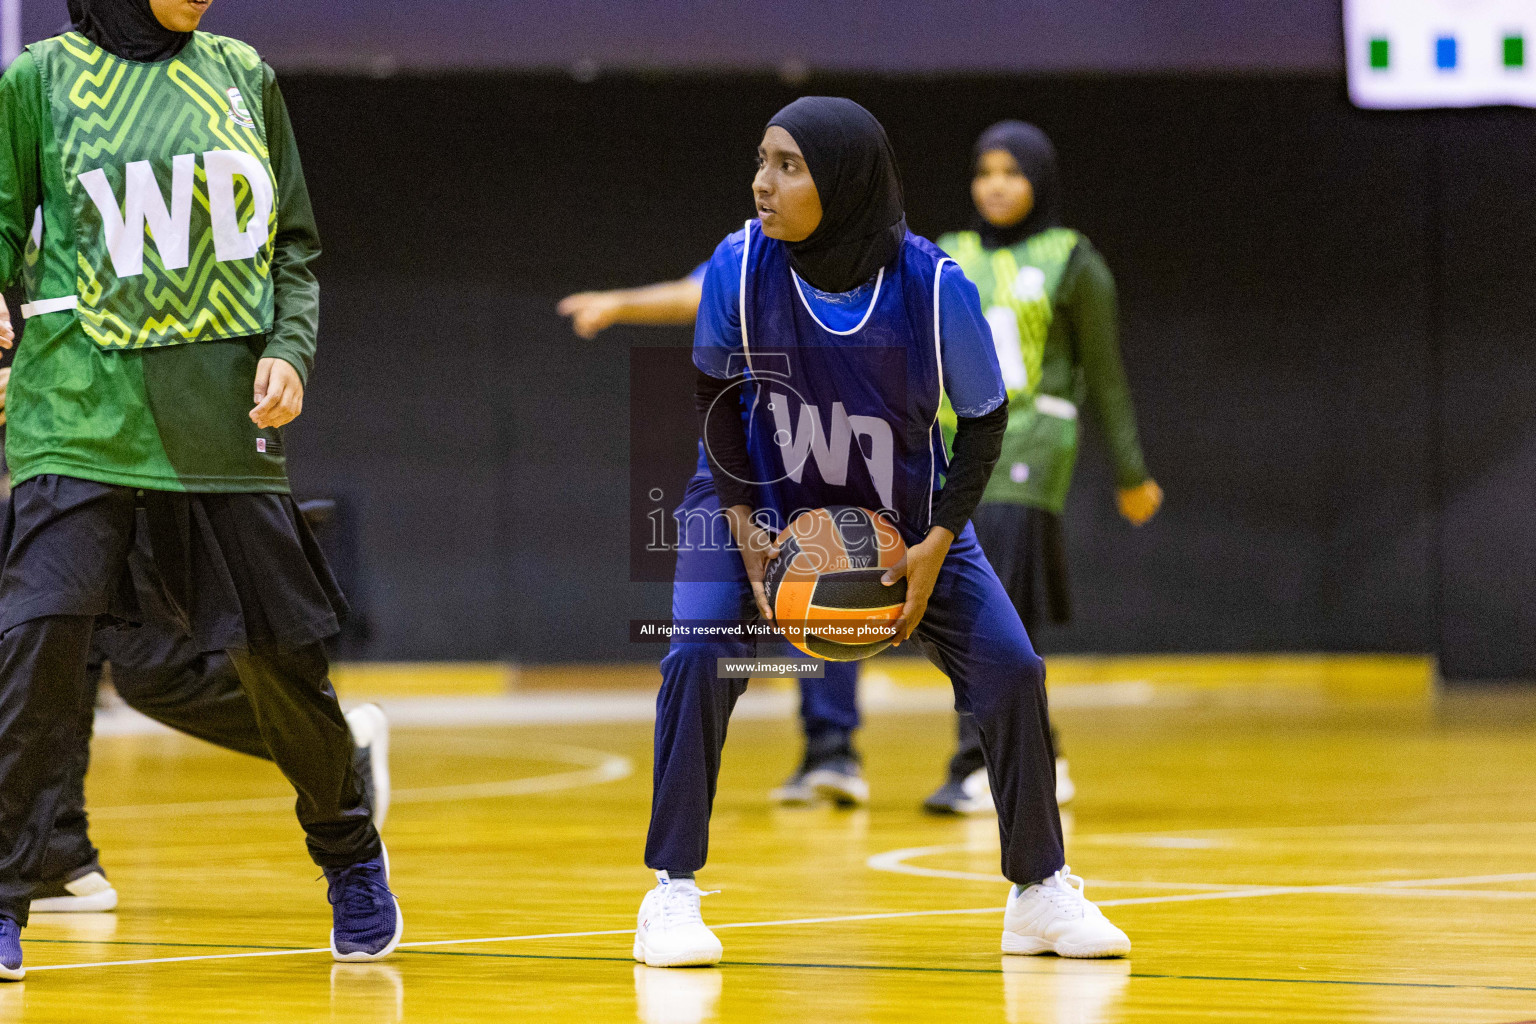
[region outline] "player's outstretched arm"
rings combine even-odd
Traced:
[[[583,338],[590,339],[608,327],[619,325],[684,326],[694,323],[702,293],[702,280],[694,276],[681,279],[653,284],[632,289],[582,292],[567,296],[557,306],[558,314],[571,318],[573,331]]]
[[[1120,350],[1117,300],[1113,277],[1100,255],[1082,243],[1074,254],[1063,289],[1069,296],[1068,306],[1088,389],[1106,438],[1115,471],[1119,512],[1133,525],[1140,526],[1154,516],[1162,504],[1163,492],[1147,471],[1137,431],[1136,420]]]

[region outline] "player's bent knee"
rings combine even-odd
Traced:
[[[1034,692],[1043,690],[1046,673],[1045,662],[1030,649],[1022,647],[1004,649],[998,656],[998,674],[1009,681],[1011,690]]]
[[[719,678],[718,668],[720,659],[725,658],[747,659],[753,655],[750,645],[727,643],[674,643],[662,660],[661,667],[664,676],[668,681],[713,682]]]
[[[997,662],[985,681],[979,680],[970,687],[971,710],[979,720],[1035,715],[1045,698],[1045,668],[1043,660],[1029,650],[1019,650]]]
[[[1046,677],[1046,668],[1043,659],[1033,652],[1021,652],[1018,658],[1019,668],[1019,676],[1023,685],[1033,691],[1043,691]]]

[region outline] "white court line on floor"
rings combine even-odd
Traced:
[[[1467,876],[1463,879],[1449,878],[1398,881],[1396,889],[1382,891],[1382,887],[1369,885],[1309,886],[1275,886],[1098,901],[1100,907],[1179,903],[1194,901],[1249,898],[1304,893],[1333,893],[1382,895],[1399,894],[1408,885],[1468,883],[1492,877],[1523,878],[1536,876]],[[1002,905],[989,907],[886,912],[716,924],[710,926],[713,930],[780,927],[894,919],[1002,913]],[[45,965],[28,968],[28,972],[130,966],[329,953],[326,947],[287,950],[270,950],[66,964]],[[564,932],[550,932],[488,937],[401,942],[401,950],[454,945],[475,945],[548,940],[631,935],[634,929],[611,929]],[[1456,891],[1447,894],[1459,897],[1466,893]]]
[[[961,843],[899,849],[870,856],[865,865],[874,870],[924,877],[1003,884],[1008,880],[1000,874],[923,867],[906,863],[909,859],[954,852],[997,852],[996,846],[981,846],[970,843]],[[1128,882],[1104,880],[1093,880],[1094,886],[1188,889],[1206,889],[1220,891],[1251,889],[1252,884],[1212,884],[1156,881]]]
[[[578,770],[486,782],[394,789],[391,800],[395,804],[481,799],[541,793],[604,783],[625,778],[633,774],[634,764],[628,757],[594,749],[567,745],[520,745],[513,751],[519,759],[546,759],[591,765]],[[287,796],[224,800],[180,802],[92,807],[90,813],[92,820],[131,819],[153,814],[178,816],[195,815],[257,813],[291,810],[294,798]]]
[[[652,722],[655,714],[654,692],[570,691],[489,696],[377,698],[395,728],[448,728],[558,724],[565,725]],[[106,737],[149,735],[175,735],[175,731],[127,707],[121,706],[96,712],[95,735]],[[798,712],[798,694],[766,688],[746,693],[738,703],[732,719],[774,719],[791,717]],[[866,704],[867,710],[947,711],[953,706],[953,695],[935,688],[919,688],[876,699],[877,708]]]
[[[1280,826],[1245,826],[1171,831],[1079,834],[1073,837],[1073,842],[1117,846],[1166,844],[1172,842],[1187,846],[1193,841],[1212,839],[1217,840],[1268,835],[1332,836],[1359,833],[1367,835],[1386,831],[1395,838],[1407,833],[1451,832],[1460,835],[1472,830],[1536,830],[1536,821],[1469,821],[1463,822],[1348,823]]]
[[[1219,899],[1239,899],[1265,896],[1321,894],[1405,897],[1444,897],[1503,900],[1536,899],[1536,891],[1510,891],[1494,892],[1483,890],[1389,888],[1366,884],[1362,885],[1269,886],[1225,891],[1189,893],[1180,895],[1100,900],[1094,901],[1101,907],[1124,906],[1159,903],[1186,902]]]
[[[1000,913],[1003,906],[992,907],[873,913],[827,917],[716,924],[710,926],[713,930],[786,926],[916,917]],[[28,967],[27,972],[110,967],[324,953],[330,953],[328,946],[301,949],[198,955]],[[558,939],[632,935],[635,929],[601,930],[524,934],[520,935],[402,942],[397,948],[403,950],[417,948],[453,945],[471,945]]]
[[[1248,896],[1313,893],[1390,896],[1413,898],[1450,896],[1489,900],[1536,899],[1536,890],[1485,890],[1436,888],[1440,886],[1459,886],[1536,880],[1536,873],[1509,873],[1503,874],[1408,880],[1391,880],[1343,885],[1308,885],[1270,886],[1145,881],[1087,880],[1092,886],[1111,888],[1174,888],[1212,890],[1175,897],[1147,897],[1100,901],[1101,906],[1131,905],[1140,903],[1186,901],[1215,898],[1244,898]],[[967,842],[898,849],[870,856],[865,865],[873,870],[923,877],[1004,884],[1008,881],[999,874],[929,868],[907,863],[910,859],[956,852],[996,852],[996,848]]]
[[[1514,881],[1536,881],[1536,871],[1525,873],[1513,873],[1418,880],[1392,880],[1370,883],[1374,886],[1385,887],[1409,887],[1430,886],[1450,884],[1467,885]]]
[[[656,711],[653,691],[614,692],[573,690],[486,696],[377,698],[395,727],[420,728],[652,722]],[[861,688],[861,707],[868,713],[946,712],[953,709],[953,692],[946,686],[902,686],[876,676]],[[1053,707],[1137,707],[1160,702],[1183,701],[1178,695],[1161,694],[1151,685],[1141,682],[1060,685],[1049,689]],[[733,719],[789,719],[799,713],[799,693],[761,685],[746,692],[733,710]],[[97,711],[94,734],[104,737],[174,734],[172,730],[123,705]]]
[[[147,958],[131,960],[95,962],[78,964],[29,965],[25,968],[29,975],[36,972],[106,967],[118,967],[230,959],[282,956],[305,954],[330,953],[328,946],[303,949],[267,950],[227,954],[209,954],[162,958]]]

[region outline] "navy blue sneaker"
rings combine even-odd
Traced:
[[[334,960],[342,962],[367,962],[381,959],[396,949],[403,932],[403,918],[397,901],[388,886],[388,854],[382,851],[378,858],[341,868],[323,870],[328,884],[328,898],[333,907],[333,928],[331,934],[331,948]]]
[[[21,981],[25,975],[20,938],[21,928],[17,922],[8,917],[0,916],[0,981]]]

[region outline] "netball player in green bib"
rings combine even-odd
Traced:
[[[3,530],[4,565],[0,584],[0,978],[23,977],[20,936],[34,891],[47,879],[47,851],[71,775],[79,708],[93,700],[85,670],[93,630],[102,616],[129,623],[146,619],[125,568],[143,529],[167,600],[200,650],[228,652],[269,752],[294,788],[310,855],[326,874],[333,911],[332,952],[338,960],[372,960],[395,948],[402,922],[387,880],[387,861],[353,766],[353,741],[330,684],[322,641],[336,633],[344,601],[288,490],[282,428],[299,414],[316,344],[318,289],[309,265],[320,249],[291,127],[272,71],[246,43],[196,31],[209,0],[69,0],[75,30],[30,46],[0,80],[0,286],[24,285],[27,327],[8,388],[6,453],[15,487]],[[9,312],[0,315],[0,345],[13,343]]]
[[[1004,121],[987,128],[976,144],[972,191],[978,217],[972,230],[948,234],[937,241],[980,290],[1009,397],[1009,420],[1001,455],[973,518],[979,542],[1032,635],[1046,610],[1053,622],[1064,623],[1072,616],[1061,519],[1077,456],[1080,407],[1090,402],[1102,429],[1113,465],[1121,514],[1135,526],[1148,521],[1159,508],[1163,495],[1145,467],[1120,353],[1114,281],[1103,259],[1081,234],[1062,225],[1055,147],[1038,127],[1018,121]],[[950,762],[947,782],[924,803],[934,813],[970,813],[992,810],[979,734],[970,715],[959,718],[959,749]],[[1058,802],[1070,801],[1073,790],[1064,759],[1057,757]],[[947,406],[940,414],[954,423]]]

